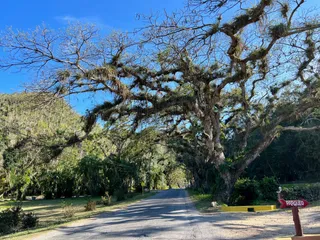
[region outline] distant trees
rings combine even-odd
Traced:
[[[164,16],[160,22],[156,17],[148,17],[149,23],[133,40],[126,34],[112,34],[106,38],[99,37],[97,30],[90,26],[72,26],[65,31],[56,31],[41,27],[32,32],[15,32],[9,29],[1,38],[0,44],[7,52],[6,58],[1,60],[0,69],[22,69],[35,70],[39,80],[32,86],[39,92],[50,92],[54,95],[64,96],[87,93],[100,93],[111,94],[112,99],[96,105],[87,114],[82,135],[74,135],[63,144],[53,149],[58,152],[64,147],[82,141],[89,135],[98,118],[113,123],[124,118],[129,119],[134,131],[154,124],[169,134],[178,135],[184,140],[198,142],[194,145],[200,158],[195,160],[197,165],[209,169],[206,165],[212,165],[220,183],[216,191],[217,197],[228,203],[236,181],[249,165],[284,131],[319,130],[319,125],[306,129],[295,124],[297,119],[309,117],[313,110],[320,106],[319,93],[319,74],[318,67],[319,31],[320,23],[316,17],[302,15],[303,0],[287,1],[259,0],[256,5],[251,5],[251,1],[190,0],[188,6],[180,12]],[[194,172],[196,177],[203,178],[208,172]],[[198,133],[190,132],[190,126],[197,126]]]
[[[84,141],[76,145],[64,148],[62,152],[56,156],[51,146],[63,145],[65,140],[81,131],[82,120],[79,115],[72,111],[68,104],[60,99],[56,99],[48,105],[39,106],[37,102],[33,102],[34,98],[39,99],[37,94],[22,93],[13,95],[6,94],[0,95],[1,124],[0,129],[1,160],[0,171],[0,188],[2,196],[11,196],[21,200],[27,195],[43,194],[47,198],[71,197],[79,194],[102,195],[107,191],[111,194],[120,189],[125,193],[129,191],[141,191],[142,185],[154,188],[159,188],[167,186],[165,174],[168,170],[173,171],[179,167],[171,150],[166,147],[158,131],[152,128],[148,128],[138,133],[132,134],[125,121],[118,125],[107,125],[103,127],[97,124]],[[175,181],[185,182],[185,176],[180,174]]]
[[[0,170],[4,177],[2,183],[3,190],[0,195],[10,192],[15,192],[17,197],[22,198],[31,186],[36,186],[37,180],[42,171],[47,171],[47,164],[53,160],[51,156],[53,154],[49,146],[64,142],[64,138],[74,134],[81,129],[81,123],[80,118],[63,100],[57,99],[53,104],[40,106],[34,100],[37,94],[0,94],[0,134],[1,138],[0,161]],[[45,99],[45,96],[41,96],[37,95],[37,99],[41,98]],[[65,154],[60,156],[64,158]]]
[[[166,174],[167,183],[170,189],[171,188],[179,188],[186,187],[187,185],[187,181],[186,172],[184,168],[182,167],[172,167]]]

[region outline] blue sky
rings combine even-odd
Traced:
[[[165,9],[169,13],[183,7],[186,0],[53,0],[49,1],[39,0],[5,0],[1,2],[0,31],[10,26],[14,29],[24,30],[33,29],[38,25],[43,23],[52,28],[61,28],[72,22],[77,21],[96,24],[100,28],[106,31],[117,30],[129,31],[144,23],[136,19],[136,14],[149,14],[153,12],[160,12]],[[0,93],[10,93],[23,90],[22,84],[31,80],[32,74],[25,72],[17,73],[0,71]],[[70,99],[70,103],[75,107],[78,112],[82,113],[96,100],[80,99]],[[307,0],[306,7],[320,6],[319,0]]]
[[[7,0],[1,2],[0,27],[0,32],[11,25],[13,29],[25,30],[32,29],[43,23],[52,28],[60,28],[65,26],[69,23],[80,21],[86,23],[92,23],[105,31],[116,30],[128,31],[132,30],[143,22],[136,19],[136,14],[149,14],[153,12],[159,12],[165,10],[169,12],[179,9],[184,6],[184,0],[53,0],[49,1],[39,0],[17,0],[11,1]],[[31,80],[31,74],[26,72],[15,73],[8,71],[6,72],[0,71],[0,93],[10,93],[23,90],[22,84]],[[87,107],[92,103],[93,99],[71,99],[71,103],[79,112],[83,113]]]

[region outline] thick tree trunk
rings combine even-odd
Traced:
[[[226,203],[230,203],[231,198],[234,188],[234,186],[237,180],[245,170],[260,154],[262,152],[270,145],[276,135],[277,130],[278,129],[274,128],[254,147],[245,155],[241,161],[238,161],[233,164],[231,168],[226,166],[226,170],[224,166],[226,164],[225,157],[223,151],[215,151],[217,152],[212,158],[213,162],[218,173],[222,181],[221,186],[218,186],[216,193],[217,199]],[[221,143],[216,143],[217,145]]]
[[[237,179],[232,173],[228,171],[229,172],[220,173],[220,178],[221,180],[216,184],[218,185],[214,194],[216,199],[217,200],[227,204],[231,203],[230,202],[231,198],[234,188],[235,183]]]

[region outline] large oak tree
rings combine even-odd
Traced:
[[[196,136],[205,156],[205,161],[213,165],[224,183],[217,195],[224,201],[228,201],[236,180],[243,172],[280,133],[287,130],[306,131],[302,126],[287,125],[294,120],[307,116],[320,105],[319,92],[318,56],[320,24],[310,11],[304,15],[303,6],[304,0],[259,0],[256,5],[244,0],[190,0],[185,9],[171,15],[153,16],[145,18],[147,22],[145,28],[137,30],[135,35],[115,33],[103,38],[94,27],[77,25],[69,28],[65,31],[56,31],[41,27],[32,32],[16,32],[9,29],[1,38],[0,45],[8,52],[0,64],[1,69],[22,69],[33,70],[37,77],[33,90],[63,96],[101,92],[112,96],[112,101],[104,101],[87,112],[84,135],[72,136],[66,145],[82,140],[90,131],[98,118],[111,122],[124,117],[129,117],[134,130],[155,124],[165,129],[167,133],[186,137],[189,133],[189,128],[195,124],[201,126]],[[313,130],[320,128],[314,125]]]

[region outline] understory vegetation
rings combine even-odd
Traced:
[[[262,180],[258,181],[254,179],[242,178],[237,181],[235,185],[235,189],[231,198],[229,205],[232,206],[261,205],[279,205],[277,192],[280,185],[282,188],[281,197],[288,200],[305,199],[313,205],[319,205],[320,197],[320,183],[311,183],[289,184],[279,184],[274,177],[264,177]],[[215,202],[212,194],[205,193],[198,189],[189,189],[188,192],[194,202],[197,209],[203,212],[218,210],[212,206],[211,202]],[[224,204],[223,202],[218,202],[217,206]]]
[[[275,190],[278,190],[278,185],[274,183],[274,178],[266,178],[262,181],[266,181],[270,182],[266,185],[262,183],[255,180],[245,179],[240,179],[236,184],[236,188],[233,194],[232,198],[232,202],[230,202],[229,206],[266,205],[280,205],[277,199],[277,194]],[[302,183],[298,184],[282,184],[282,197],[287,200],[304,199],[308,200],[311,206],[320,206],[320,188],[319,183]],[[188,189],[189,195],[195,206],[199,211],[204,213],[211,212],[215,212],[220,211],[220,207],[227,204],[220,202],[216,202],[214,196],[209,193],[205,193],[201,190],[197,189]],[[271,191],[265,191],[265,186]],[[213,207],[212,203],[217,204]],[[260,183],[260,189],[258,186]]]
[[[204,193],[200,191],[197,189],[188,189],[188,192],[190,197],[194,204],[197,209],[198,210],[202,212],[207,212],[212,210],[212,207],[211,202],[213,201],[212,194]]]
[[[5,210],[0,213],[0,235],[6,234],[17,231],[36,227],[37,223],[38,223],[38,219],[32,212],[26,213],[24,213],[21,207],[22,206],[17,206]]]

